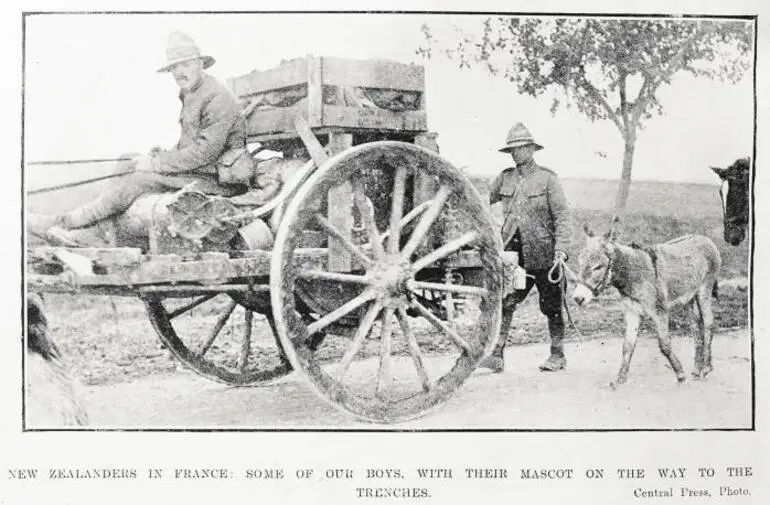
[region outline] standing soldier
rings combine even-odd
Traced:
[[[514,310],[517,304],[524,300],[534,284],[538,289],[540,310],[547,318],[551,341],[550,356],[539,368],[543,371],[556,371],[564,369],[566,365],[563,346],[564,322],[562,311],[563,295],[560,284],[549,281],[549,272],[553,266],[566,260],[572,229],[570,212],[557,174],[546,168],[539,166],[533,159],[534,152],[544,147],[535,142],[529,130],[521,123],[517,123],[509,130],[505,146],[498,151],[511,154],[515,167],[506,168],[493,182],[490,191],[490,205],[500,201],[503,206],[504,222],[501,232],[505,251],[516,251],[519,256],[519,265],[527,271],[526,283],[523,287],[517,286],[514,292],[506,297],[503,303],[503,314],[500,340],[492,354],[479,365],[500,373],[504,368],[503,354]]]

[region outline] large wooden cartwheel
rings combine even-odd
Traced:
[[[275,336],[275,327],[268,306],[267,293],[211,293],[180,299],[180,295],[168,296],[157,295],[145,296],[145,302],[150,321],[161,339],[175,357],[197,373],[212,380],[230,385],[243,386],[264,383],[288,374],[292,369],[281,348],[281,343]]]
[[[270,272],[270,292],[277,333],[294,368],[304,373],[319,393],[336,406],[364,419],[380,422],[393,422],[414,418],[441,404],[459,388],[496,343],[500,327],[502,282],[501,242],[479,193],[462,173],[436,154],[412,144],[388,141],[363,144],[344,151],[323,164],[292,198],[278,230]],[[353,269],[338,272],[306,265],[298,255],[305,230],[320,228],[339,241],[352,258]],[[331,288],[337,284],[347,289],[335,291],[336,309],[309,318],[296,293],[306,283],[325,283]],[[344,206],[352,216],[353,227],[363,228],[364,234],[340,229],[322,212],[330,190],[336,195],[344,187],[353,188],[350,201],[329,201],[329,206]],[[421,295],[429,291],[467,297],[466,313],[451,324],[442,319],[440,303]],[[465,274],[460,283],[444,284],[437,275],[443,263],[459,256],[475,258],[475,263],[460,270]],[[409,198],[415,174],[428,174],[437,180],[437,191],[429,201],[415,203]],[[332,329],[341,321],[353,317],[356,323],[353,330],[335,337]],[[383,181],[389,185],[384,204],[381,192]],[[451,226],[446,226],[447,215],[453,216]],[[348,292],[347,299],[338,300],[343,292]]]

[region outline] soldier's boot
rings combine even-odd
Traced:
[[[483,359],[478,366],[479,367],[490,369],[493,373],[502,373],[504,370],[504,351],[507,341],[509,331],[514,311],[514,307],[506,307],[504,302],[499,339],[491,355]]]
[[[41,238],[45,238],[48,229],[61,223],[61,217],[57,215],[49,215],[34,213],[28,213],[26,217],[26,227],[27,233]]]
[[[54,225],[46,230],[45,237],[51,244],[72,247],[108,247],[115,243],[115,233],[113,220],[107,218],[114,214],[113,210],[103,198],[97,198],[66,213],[56,216]]]
[[[110,204],[101,196],[70,211],[58,216],[56,225],[69,230],[71,229],[84,228],[95,224],[109,217],[114,214],[114,210]]]
[[[564,323],[562,314],[552,316],[548,317],[548,324],[551,341],[550,352],[550,357],[538,368],[542,371],[556,371],[563,370],[566,366],[567,362],[564,353]]]
[[[49,229],[46,234],[46,240],[53,245],[68,247],[95,248],[100,248],[115,247],[116,243],[116,233],[113,219],[107,219],[101,221],[94,225],[84,228],[68,229],[58,226],[54,226]]]

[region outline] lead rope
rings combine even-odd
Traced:
[[[574,330],[577,336],[576,339],[578,345],[582,344],[584,340],[583,335],[577,327],[571,315],[567,301],[567,276],[568,276],[575,280],[577,277],[563,260],[559,259],[553,265],[549,271],[548,276],[548,281],[554,284],[559,283],[562,294],[562,304],[566,313],[570,325]]]

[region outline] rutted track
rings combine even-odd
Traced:
[[[85,388],[87,400],[93,425],[108,428],[245,428],[268,429],[294,428],[413,429],[480,428],[515,429],[657,429],[751,428],[751,339],[746,329],[716,333],[713,345],[714,372],[704,381],[689,380],[683,385],[677,384],[652,338],[640,339],[632,364],[628,383],[615,392],[607,386],[614,377],[620,360],[621,339],[599,339],[567,345],[568,370],[557,373],[542,373],[536,368],[547,352],[547,345],[508,346],[505,374],[493,374],[481,369],[441,408],[416,421],[394,425],[381,425],[358,422],[320,399],[302,377],[295,372],[273,384],[261,387],[231,388],[210,382],[190,372],[151,376],[137,381]],[[690,338],[674,338],[674,348],[689,373],[693,361],[693,346]],[[364,359],[351,372],[376,375],[376,361]],[[440,360],[449,358],[433,357],[429,360]]]

